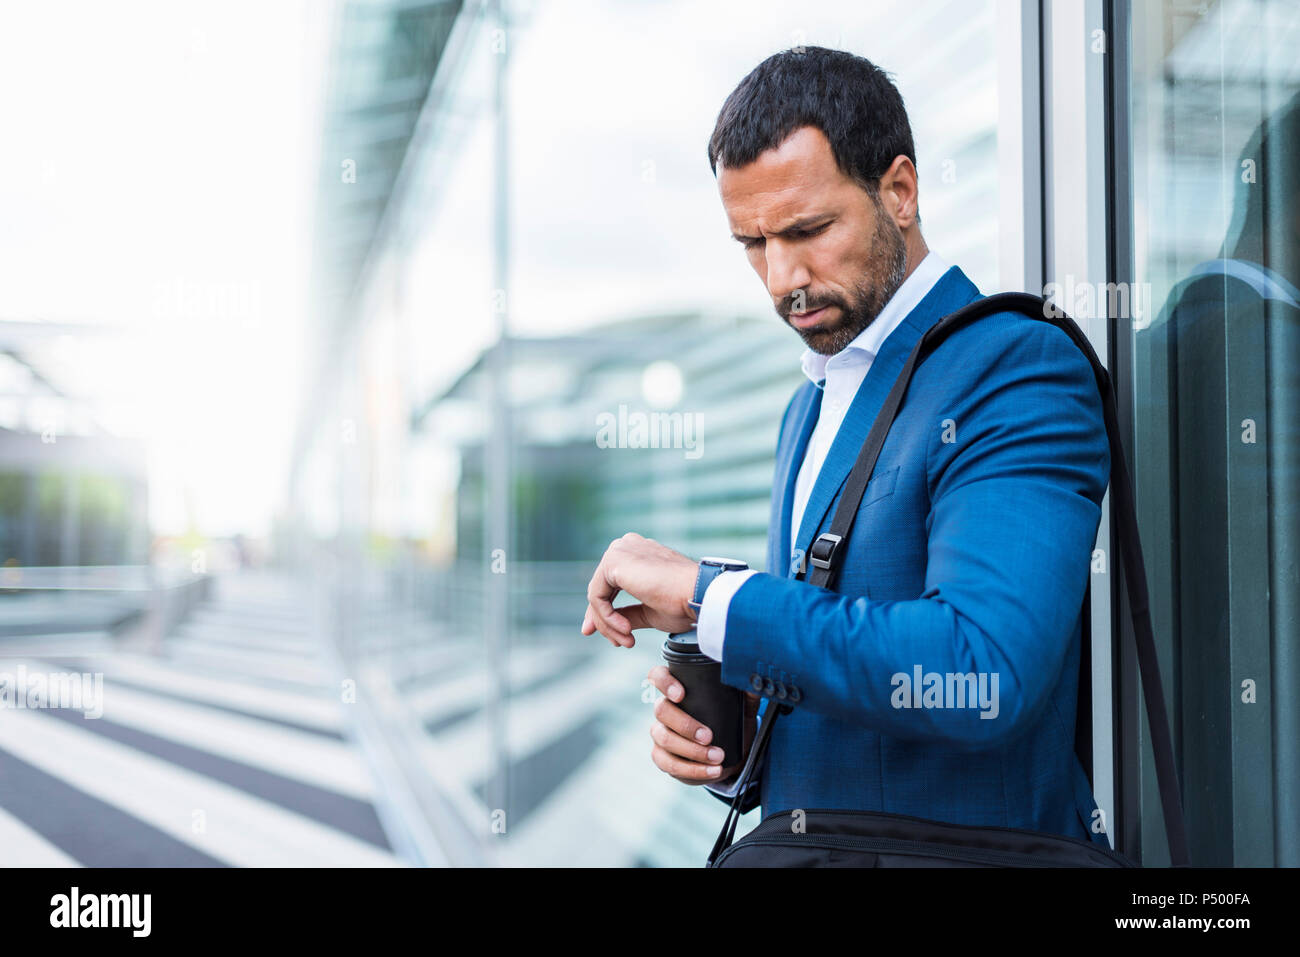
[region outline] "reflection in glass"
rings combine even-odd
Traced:
[[[1153,621],[1171,683],[1169,697],[1193,863],[1206,866],[1300,864],[1300,607],[1300,246],[1300,82],[1293,50],[1300,33],[1300,13],[1294,4],[1232,0],[1206,6],[1170,1],[1133,6],[1131,95],[1135,277],[1162,307],[1154,317],[1133,316],[1135,473],[1152,596]],[[1156,860],[1164,841],[1150,760],[1142,775],[1143,860]]]

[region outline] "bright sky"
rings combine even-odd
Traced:
[[[0,12],[0,210],[0,318],[101,323],[120,328],[121,335],[74,338],[56,357],[60,383],[94,400],[104,422],[126,434],[142,434],[150,440],[151,522],[158,533],[183,531],[191,519],[207,534],[265,530],[283,475],[292,419],[297,407],[309,228],[319,136],[317,103],[330,4],[308,0],[132,0],[122,3],[83,2],[7,3]]]

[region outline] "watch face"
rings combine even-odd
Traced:
[[[702,557],[699,562],[722,566],[728,568],[748,568],[747,562],[735,559],[716,557]]]

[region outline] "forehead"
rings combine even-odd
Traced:
[[[856,188],[856,184],[837,167],[828,138],[816,127],[800,127],[775,148],[763,152],[750,164],[735,168],[719,166],[718,187],[723,204],[734,225],[753,219],[769,220],[808,211],[812,206],[833,202],[842,197],[844,190]]]

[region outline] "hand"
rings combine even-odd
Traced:
[[[631,647],[636,643],[631,630],[641,628],[654,628],[669,634],[689,630],[696,620],[688,603],[692,598],[699,569],[696,561],[657,542],[634,533],[628,533],[611,543],[598,565],[588,587],[588,605],[581,628],[584,636],[599,631],[615,646]],[[620,591],[625,591],[641,603],[615,609],[612,601]]]
[[[674,703],[682,699],[685,690],[664,665],[657,665],[649,671],[648,678],[664,696],[657,701],[655,707],[656,722],[651,727],[650,734],[654,743],[651,754],[652,760],[658,768],[684,784],[726,784],[742,769],[752,744],[756,728],[759,696],[745,692],[744,741],[741,755],[727,755],[719,748],[712,746],[712,731],[688,715]]]

